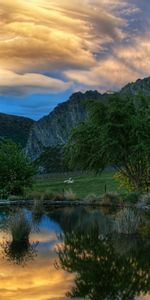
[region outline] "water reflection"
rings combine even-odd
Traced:
[[[32,261],[37,255],[37,248],[38,242],[31,244],[30,244],[28,240],[23,240],[25,241],[8,241],[4,242],[1,246],[3,250],[4,256],[10,262],[20,265],[24,266],[26,264]]]
[[[147,241],[143,246],[143,242],[139,239],[130,239],[121,237],[115,238],[107,237],[100,234],[98,228],[96,227],[86,234],[81,232],[75,232],[64,234],[64,244],[63,248],[58,248],[59,262],[60,266],[66,271],[77,274],[75,280],[75,284],[71,291],[67,294],[72,298],[78,297],[83,298],[87,298],[93,300],[102,299],[113,300],[117,299],[128,300],[133,300],[136,296],[150,292],[150,241]],[[123,249],[126,251],[119,251]]]
[[[27,242],[20,244],[14,244],[8,236],[2,244],[4,231],[0,231],[0,243],[1,247],[0,256],[0,299],[7,300],[57,300],[75,299],[104,300],[118,300],[148,299],[150,291],[150,242],[149,238],[143,239],[139,236],[133,237],[129,237],[121,235],[114,235],[111,229],[116,211],[111,211],[107,214],[98,209],[81,208],[77,209],[69,208],[64,209],[51,209],[44,214],[38,222],[38,232],[34,227]],[[28,217],[32,219],[32,212],[27,211]],[[38,239],[39,243],[35,243]],[[2,256],[6,256],[4,260]]]

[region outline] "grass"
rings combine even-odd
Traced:
[[[115,172],[108,172],[104,171],[101,175],[97,176],[92,175],[72,176],[74,180],[74,184],[70,184],[64,183],[64,180],[67,179],[67,176],[54,177],[48,176],[50,177],[36,178],[35,184],[33,186],[32,190],[28,190],[28,193],[32,192],[36,192],[40,194],[45,193],[45,191],[51,193],[61,193],[65,191],[67,191],[71,189],[73,193],[75,193],[80,199],[84,199],[89,194],[103,195],[106,192],[123,192],[125,191],[119,189],[119,183],[118,183],[113,179],[114,173]]]

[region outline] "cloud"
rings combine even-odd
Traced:
[[[119,60],[123,62],[127,67],[134,71],[138,73],[139,77],[148,76],[150,75],[150,62],[149,58],[150,52],[150,34],[146,32],[144,36],[139,36],[135,37],[131,44],[130,44],[126,47],[121,46],[115,49],[114,50],[115,55],[117,56]]]
[[[103,92],[109,89],[118,90],[122,87],[129,82],[133,82],[138,78],[143,78],[150,75],[150,62],[149,58],[150,48],[150,34],[146,32],[144,36],[136,36],[132,39],[132,43],[127,43],[123,45],[115,45],[112,50],[111,54],[104,58],[98,61],[96,66],[91,67],[89,70],[68,70],[64,72],[65,76],[70,80],[76,82],[76,85],[83,84],[87,88],[89,85],[91,88],[95,88]]]
[[[63,1],[57,0],[54,2],[41,0],[21,1],[1,0],[0,17],[0,63],[3,68],[23,72],[49,70],[72,68],[82,69],[86,69],[95,64],[95,58],[93,54],[93,47],[97,51],[103,48],[104,43],[109,43],[113,41],[122,39],[124,35],[123,28],[126,21],[107,10],[105,5],[99,5],[99,1],[95,1],[94,7],[92,1],[71,1],[67,0]]]
[[[118,90],[125,84],[126,84],[130,81],[136,80],[138,76],[138,72],[134,71],[131,69],[125,64],[120,61],[116,58],[112,57],[113,58],[108,58],[100,62],[93,68],[87,71],[78,71],[74,70],[66,71],[65,74],[69,80],[75,81],[76,85],[81,84],[86,87],[84,89],[85,91],[88,87],[100,90],[101,92],[105,92],[107,89]]]
[[[1,70],[0,75],[0,95],[7,95],[22,96],[30,94],[39,93],[57,93],[62,92],[66,90],[71,87],[72,84],[68,82],[67,83],[61,80],[52,78],[41,74],[30,73],[22,74],[18,74],[11,71],[5,70]]]
[[[47,0],[1,0],[0,11],[0,65],[2,69],[0,72],[0,95],[27,95],[35,93],[58,93],[66,90],[71,87],[71,81],[74,81],[74,89],[94,88],[105,90],[110,88],[117,89],[129,81],[133,81],[138,77],[143,76],[149,72],[149,38],[144,31],[143,27],[145,23],[145,14],[143,10],[145,6],[138,0],[82,0],[57,0],[53,1]],[[50,77],[43,75],[48,73],[51,74]],[[56,74],[60,79],[56,79]]]

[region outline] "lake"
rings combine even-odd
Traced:
[[[115,234],[112,229],[115,215],[119,213],[111,209],[104,209],[83,207],[75,208],[72,207],[68,208],[48,208],[44,214],[39,216],[34,216],[30,209],[23,208],[25,215],[32,224],[32,231],[29,238],[29,242],[17,244],[12,243],[11,235],[7,229],[7,222],[9,215],[15,212],[8,208],[0,209],[0,299],[3,300],[65,300],[69,299],[114,300],[122,299],[125,300],[137,299],[146,300],[150,299],[150,245],[149,230],[150,219],[148,214],[142,216],[144,223],[141,227],[140,234],[131,235]]]

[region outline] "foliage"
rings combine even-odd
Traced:
[[[26,199],[29,200],[39,200],[43,199],[43,193],[42,193],[38,191],[30,191],[32,192],[28,192],[25,196]]]
[[[125,202],[127,202],[131,204],[136,204],[140,199],[141,193],[137,192],[131,192],[123,196],[124,203]]]
[[[48,191],[44,191],[46,192],[42,193],[42,200],[53,200],[55,196],[55,193]]]
[[[95,203],[96,202],[100,202],[101,199],[99,198],[101,197],[93,193],[91,193],[87,195],[84,200],[88,202]]]
[[[37,167],[39,173],[48,173],[59,172],[59,173],[68,171],[68,167],[65,162],[64,157],[64,153],[63,146],[56,146],[54,147],[50,147],[46,148],[46,149],[35,162],[36,167]]]
[[[31,186],[32,184],[32,180],[34,173],[34,169],[32,163],[29,162],[25,156],[20,146],[19,146],[12,141],[10,140],[3,140],[5,141],[0,141],[0,189],[6,191],[10,194],[16,195],[23,194],[24,190],[26,186]]]
[[[149,99],[139,95],[136,98],[126,95],[113,94],[105,103],[99,102],[94,102],[90,109],[90,116],[87,122],[81,124],[74,129],[70,137],[65,150],[66,156],[70,166],[75,168],[79,167],[85,170],[95,170],[97,173],[104,169],[105,166],[111,165],[124,176],[131,188],[137,191],[144,191],[149,189],[150,181],[150,119],[150,112]]]
[[[72,200],[77,200],[77,195],[71,190],[73,189],[68,189],[70,190],[65,190],[64,193],[64,199],[67,200],[74,201]]]
[[[122,200],[120,196],[118,195],[120,194],[114,193],[105,193],[104,195],[103,193],[101,200],[101,204],[106,205],[118,205],[122,204]]]

